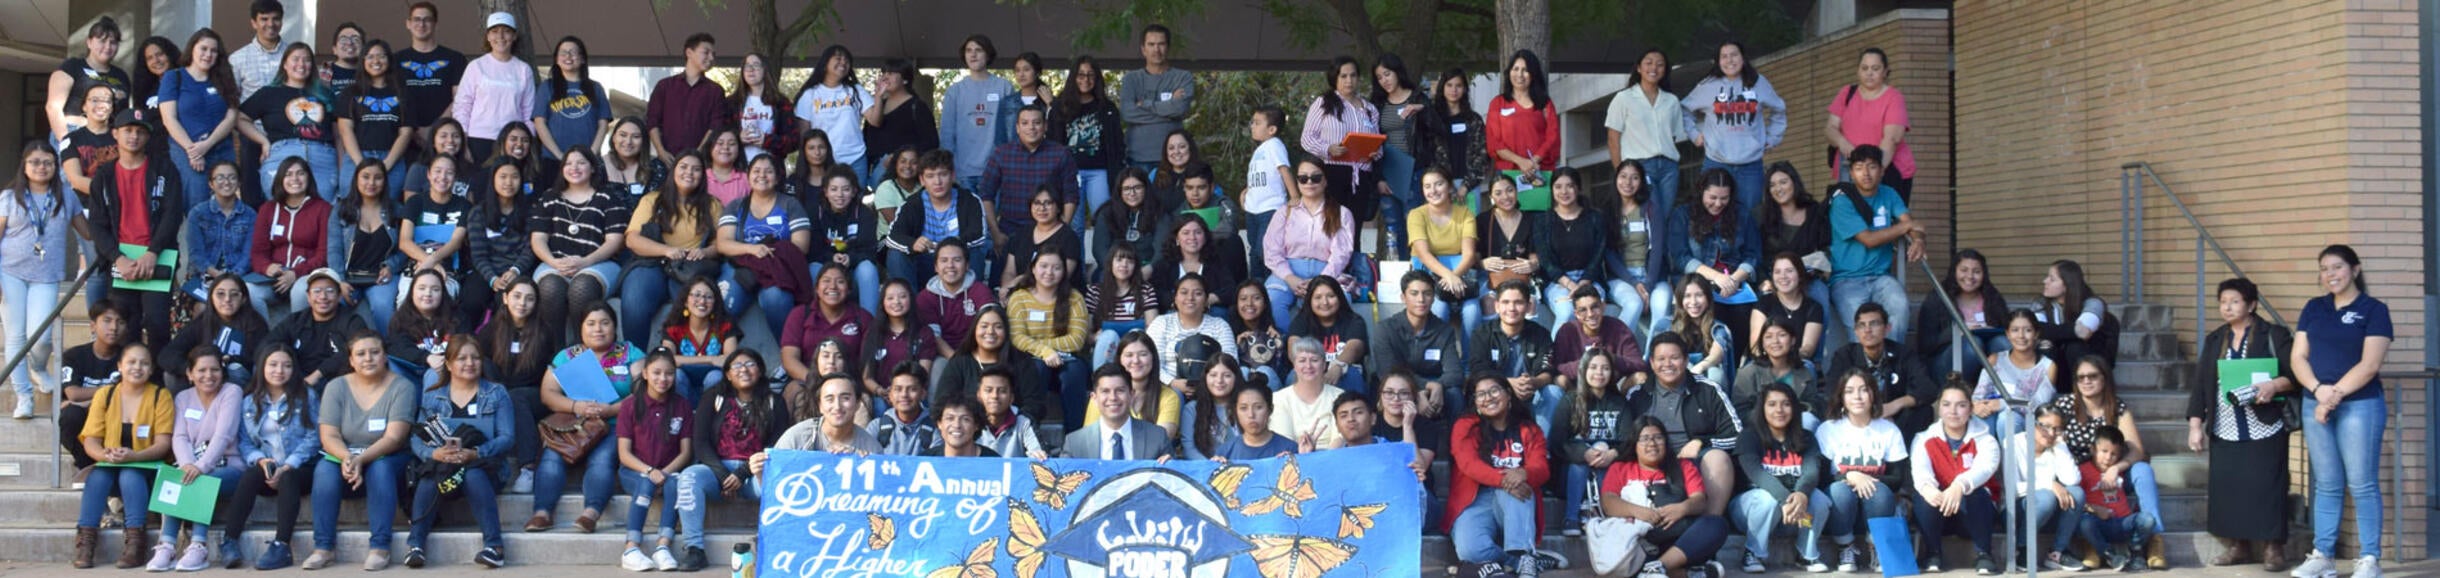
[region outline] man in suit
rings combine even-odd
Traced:
[[[1100,411],[1100,420],[1071,433],[1066,437],[1064,446],[1070,457],[1087,459],[1148,460],[1164,457],[1169,445],[1166,430],[1151,422],[1135,418],[1130,414],[1135,395],[1126,372],[1114,363],[1098,369],[1092,376],[1092,401]]]

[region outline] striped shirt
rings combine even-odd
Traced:
[[[545,198],[529,223],[529,232],[547,234],[546,247],[552,257],[586,257],[607,242],[608,235],[625,233],[631,209],[614,196],[591,192],[583,201],[575,201],[556,195]]]

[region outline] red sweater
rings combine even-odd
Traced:
[[[1518,419],[1518,442],[1496,452],[1497,465],[1475,452],[1478,431],[1481,427],[1480,416],[1468,415],[1455,422],[1449,447],[1456,474],[1450,482],[1449,506],[1444,514],[1444,532],[1481,491],[1501,491],[1502,470],[1521,466],[1527,473],[1527,486],[1539,489],[1549,480],[1548,451],[1543,432],[1529,419]],[[1537,533],[1540,524],[1537,517]]]
[[[1514,151],[1524,156],[1538,156],[1540,163],[1539,171],[1555,170],[1561,153],[1561,125],[1553,102],[1545,102],[1539,108],[1527,109],[1508,95],[1501,95],[1492,99],[1489,110],[1484,111],[1487,154],[1491,155],[1496,170],[1523,170],[1497,153],[1502,150]]]
[[[328,229],[333,211],[332,205],[318,198],[310,198],[293,213],[277,201],[268,202],[259,208],[254,224],[250,254],[251,271],[258,273],[266,272],[271,264],[279,264],[297,272],[299,276],[326,266],[329,235]]]

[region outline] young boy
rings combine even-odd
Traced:
[[[2103,565],[2124,572],[2141,568],[2141,544],[2145,544],[2154,525],[2155,513],[2136,510],[2127,489],[2125,475],[2106,479],[2100,472],[2117,465],[2125,454],[2127,443],[2122,432],[2115,428],[2105,427],[2096,430],[2092,461],[2081,466],[2082,486],[2086,493],[2085,518],[2081,521],[2082,534],[2088,543],[2102,551]]]
[[[2037,527],[2046,528],[2055,533],[2047,553],[2042,558],[2043,569],[2076,572],[2084,571],[2084,567],[2078,557],[2066,554],[2068,543],[2079,527],[2084,493],[2081,472],[2064,444],[2060,444],[2058,433],[2065,420],[2054,406],[2045,404],[2035,407],[2037,427],[2013,437],[2005,447],[2009,456],[2007,470],[2022,512],[2032,512]],[[2019,554],[2013,559],[2011,573],[2019,572],[2027,557],[2019,544]]]
[[[882,443],[883,453],[891,455],[914,455],[938,447],[941,443],[940,431],[933,425],[924,402],[929,379],[920,363],[909,361],[894,368],[886,392],[889,408],[872,419],[866,426],[867,431]]]
[[[1024,456],[1033,459],[1046,459],[1047,455],[1042,448],[1033,422],[1014,406],[1015,377],[1012,370],[1003,366],[985,370],[978,381],[976,398],[980,401],[983,411],[979,418],[981,425],[977,443],[1005,457]]]
[[[1285,121],[1284,110],[1274,106],[1259,107],[1252,113],[1248,128],[1249,138],[1258,144],[1250,158],[1246,173],[1247,185],[1241,198],[1246,216],[1246,233],[1253,242],[1246,243],[1250,256],[1249,279],[1268,279],[1269,272],[1263,261],[1261,240],[1277,210],[1286,205],[1291,173],[1286,145],[1277,137]]]

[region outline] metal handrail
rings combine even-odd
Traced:
[[[2166,197],[2185,219],[2197,236],[2195,263],[2195,289],[2196,343],[2201,345],[2210,325],[2205,316],[2211,308],[2205,248],[2209,249],[2235,278],[2247,278],[2244,271],[2174,191],[2148,162],[2139,160],[2122,164],[2121,297],[2131,303],[2142,303],[2145,294],[2144,267],[2146,261],[2144,224],[2146,179],[2158,186],[2162,196]],[[2268,301],[2258,302],[2258,308],[2269,315],[2274,324],[2287,325],[2282,315]]]
[[[29,335],[57,335],[54,331],[64,312],[74,301],[76,294],[84,288],[93,275],[102,270],[108,261],[97,260],[94,266],[84,268],[69,286],[69,291],[60,298],[36,331],[30,332]],[[0,376],[11,375],[30,355],[35,346],[30,339],[27,346],[9,357],[6,363],[0,363]],[[62,406],[67,383],[54,383],[52,394],[52,414],[55,421]],[[45,428],[52,433],[52,462],[57,465],[62,457],[61,433],[55,428]],[[53,488],[60,488],[64,483],[64,474],[56,465],[52,468],[54,475]],[[53,355],[64,355],[63,351]]]
[[[2014,499],[2014,480],[2003,479],[1999,497],[2008,519],[2001,529],[2017,528],[2019,518],[2023,520],[2024,551],[2029,559],[2020,561],[2028,578],[2037,578],[2039,570],[2039,550],[2035,543],[2038,532],[2032,515],[2019,512],[2018,500]],[[1956,303],[1944,288],[1936,286],[1930,292],[1949,313],[1951,337],[1954,341],[1963,341],[1978,359],[1989,359],[1989,353],[1979,339],[1956,339],[1972,333]],[[2028,419],[2017,420],[2021,427],[2016,431],[1999,431],[2000,440],[2011,440],[2031,426],[2033,407],[2032,399],[2012,397],[2005,386],[1996,387],[2006,411],[2022,411]],[[2005,384],[1992,363],[1983,363],[1980,377],[1994,384]],[[1928,279],[1942,279],[1927,260],[1915,262]],[[2016,466],[2005,463],[2009,458],[2006,452],[2002,452],[2003,472]],[[2004,560],[2012,558],[2015,554],[2005,552],[1994,554]],[[1964,351],[1952,345],[1952,358]],[[2031,471],[2022,472],[2030,483]],[[2026,455],[2029,460],[2037,456],[2029,451]],[[1900,249],[1904,250],[1906,241],[1902,237]],[[1896,271],[1903,273],[1907,270],[1901,265]],[[1915,339],[1922,340],[1930,337],[1918,335]]]

